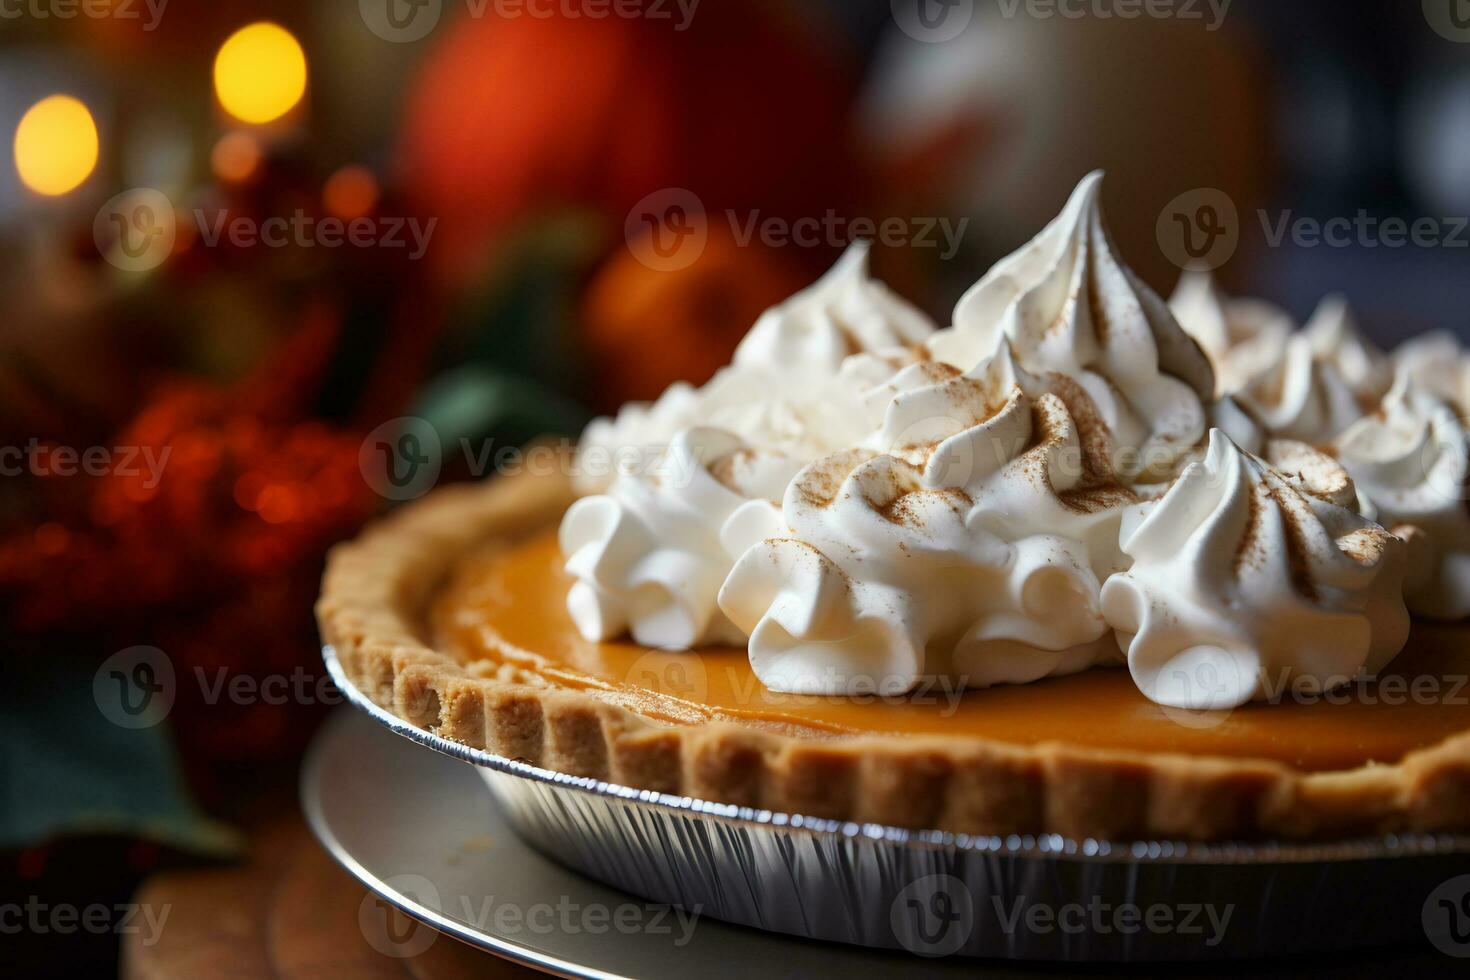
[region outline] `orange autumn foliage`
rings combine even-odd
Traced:
[[[439,219],[431,248],[436,268],[453,282],[479,271],[513,226],[552,209],[585,209],[605,217],[609,233],[617,234],[630,208],[645,195],[666,188],[687,188],[712,213],[729,209],[787,219],[849,209],[860,181],[849,128],[855,77],[845,53],[831,42],[839,35],[765,0],[724,0],[699,6],[682,28],[679,18],[538,16],[461,18],[440,28],[443,33],[408,93],[398,159],[414,209]]]
[[[612,411],[625,401],[653,399],[675,380],[702,383],[729,360],[738,342],[762,311],[806,285],[806,279],[788,258],[754,242],[742,247],[724,225],[712,224],[707,244],[697,260],[683,269],[662,271],[646,267],[627,247],[618,249],[597,272],[585,295],[581,320],[581,336],[588,363],[594,373],[588,394],[595,393],[597,410]]]

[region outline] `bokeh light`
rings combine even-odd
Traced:
[[[227,183],[240,183],[249,179],[256,171],[262,159],[261,147],[256,138],[249,133],[241,131],[233,131],[223,136],[215,145],[211,153],[211,169],[219,179]]]
[[[307,81],[307,66],[304,52],[294,36],[278,25],[268,22],[258,22],[242,28],[225,41],[217,54],[214,65],[214,83],[217,97],[222,107],[233,116],[247,123],[260,124],[276,120],[288,112],[304,97]]]
[[[83,103],[71,96],[58,94],[47,97],[34,105],[22,117],[14,136],[14,157],[21,181],[34,192],[50,196],[65,194],[80,185],[93,171],[98,160],[99,144],[98,133],[92,115]]]
[[[379,192],[378,182],[370,170],[360,165],[348,165],[335,172],[327,181],[323,190],[323,202],[327,212],[346,221],[368,214],[377,203]]]

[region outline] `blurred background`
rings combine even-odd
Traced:
[[[875,271],[942,321],[963,288],[1046,223],[1087,170],[1106,168],[1105,204],[1124,258],[1166,296],[1192,249],[1177,213],[1226,242],[1209,257],[1228,290],[1263,295],[1304,318],[1325,292],[1344,291],[1380,345],[1435,327],[1470,333],[1470,5],[1458,0],[1176,0],[801,0],[297,0],[9,0],[0,10],[0,386],[0,591],[7,661],[0,726],[0,904],[118,904],[162,869],[241,862],[264,826],[293,812],[295,764],[333,695],[322,674],[311,611],[325,550],[408,493],[373,461],[377,436],[422,419],[438,442],[437,483],[486,471],[456,446],[512,447],[549,432],[574,435],[590,416],[712,374],[761,310],[816,278],[856,235],[876,236]],[[31,974],[117,967],[118,933],[55,927],[4,932],[11,964]],[[115,681],[168,695],[141,714],[118,702]],[[1406,242],[1393,223],[1424,230]]]

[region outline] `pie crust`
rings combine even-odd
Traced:
[[[516,541],[556,523],[574,494],[562,475],[520,475],[442,489],[401,509],[332,551],[316,611],[323,639],[333,646],[350,680],[370,699],[415,725],[458,742],[554,771],[680,796],[807,816],[958,833],[997,835],[1049,833],[1106,840],[1339,839],[1376,833],[1470,831],[1470,729],[1392,763],[1310,773],[1273,760],[1098,749],[1060,742],[1019,745],[976,736],[870,734],[824,740],[785,735],[721,721],[690,725],[662,723],[581,691],[478,676],[428,643],[427,610],[455,567],[468,555],[495,541]]]

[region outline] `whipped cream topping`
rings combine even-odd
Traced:
[[[1132,560],[1131,568],[1106,580],[1101,591],[1101,610],[1126,654],[1131,673],[1141,692],[1159,704],[1190,709],[1225,709],[1295,691],[1318,693],[1378,671],[1398,652],[1407,638],[1408,616],[1402,597],[1405,543],[1351,510],[1352,482],[1330,459],[1303,446],[1286,447],[1281,462],[1285,472],[1239,449],[1220,430],[1214,430],[1204,459],[1189,466],[1159,502],[1133,511],[1124,519],[1122,548]]]
[[[1317,444],[1327,444],[1362,415],[1362,408],[1354,391],[1333,362],[1319,359],[1316,355],[1311,338],[1299,333],[1288,338],[1279,359],[1235,394],[1235,398],[1258,418],[1271,435]]]
[[[630,632],[642,644],[672,649],[746,641],[754,673],[772,691],[823,695],[900,694],[934,677],[971,687],[1030,681],[1126,660],[1142,693],[1163,705],[1220,709],[1298,689],[1320,691],[1381,669],[1406,640],[1408,602],[1426,616],[1470,616],[1470,515],[1460,495],[1470,474],[1465,431],[1443,393],[1467,391],[1467,358],[1452,340],[1387,357],[1362,338],[1345,303],[1329,297],[1301,332],[1274,306],[1221,297],[1207,277],[1187,274],[1169,307],[1120,262],[1102,219],[1097,173],[1083,180],[1055,221],[968,290],[942,332],[866,273],[866,249],[854,248],[820,282],[763,315],[729,366],[703,387],[680,386],[588,428],[582,451],[638,444],[642,450],[566,514],[561,541],[574,580],[567,603],[581,633],[597,641]]]
[[[568,595],[568,607],[579,630],[590,640],[608,640],[629,631],[642,644],[673,649],[743,641],[717,608],[716,595],[733,561],[752,542],[775,532],[779,501],[792,476],[806,462],[857,443],[867,435],[861,394],[919,356],[917,344],[934,329],[922,313],[867,276],[867,245],[851,246],[836,266],[815,285],[764,313],[738,350],[734,362],[701,388],[675,384],[652,404],[627,405],[616,418],[593,421],[581,440],[577,489],[587,495],[568,511],[560,533],[568,570],[577,580]]]
[[[827,695],[907,691],[927,677],[948,677],[965,686],[1023,683],[1117,659],[1097,606],[1101,580],[1123,565],[1116,543],[1119,514],[1139,497],[1111,476],[1106,435],[1082,386],[1062,376],[1035,377],[1018,367],[1005,347],[968,373],[941,362],[918,363],[902,370],[874,400],[888,396],[882,424],[866,445],[813,462],[796,477],[783,500],[784,533],[749,549],[738,561],[720,593],[721,608],[748,635],[751,666],[762,683],[774,691]]]
[[[1280,359],[1287,340],[1295,328],[1290,315],[1272,304],[1256,299],[1226,297],[1218,288],[1211,273],[1203,271],[1185,271],[1168,303],[1183,330],[1200,344],[1213,365],[1218,393],[1223,395],[1235,392]]]
[[[1250,454],[1264,455],[1268,442],[1268,433],[1260,420],[1233,395],[1223,395],[1209,406],[1209,424],[1212,429],[1220,429],[1239,447]]]
[[[1405,373],[1413,384],[1449,403],[1463,412],[1470,411],[1470,358],[1458,339],[1447,331],[1435,331],[1407,341],[1394,350],[1391,359],[1397,371]]]
[[[622,406],[615,417],[600,417],[592,420],[583,431],[578,448],[582,463],[574,472],[574,485],[580,494],[600,493],[608,488],[622,469],[639,468],[640,457],[661,451],[678,431],[695,424],[702,406],[714,401],[709,390],[701,391],[686,383],[676,381],[653,402],[632,402]],[[721,378],[718,374],[709,387],[716,387]]]
[[[867,433],[858,422],[861,393],[913,358],[918,345],[934,331],[933,322],[867,273],[868,243],[859,242],[849,247],[836,265],[817,283],[765,312],[739,346],[733,362],[700,388],[676,382],[653,403],[629,403],[613,418],[596,418],[585,430],[578,448],[584,462],[576,477],[576,488],[583,494],[604,492],[621,468],[607,462],[648,465],[679,431],[695,425],[726,429],[756,448],[807,460],[854,444]],[[846,371],[841,371],[846,361],[856,362]]]
[[[1407,373],[1401,372],[1378,411],[1358,421],[1338,438],[1333,449],[1376,512],[1378,521],[1409,542],[1409,571],[1404,595],[1411,612],[1433,618],[1458,619],[1470,614],[1470,447],[1465,426],[1452,405],[1414,384]]]
[[[1360,400],[1369,404],[1376,402],[1386,394],[1393,381],[1394,369],[1389,357],[1370,342],[1362,333],[1346,298],[1339,294],[1332,294],[1322,300],[1302,331],[1309,342],[1315,358],[1322,363],[1329,364]]]
[[[1129,451],[1133,461],[1118,466],[1123,479],[1154,479],[1171,474],[1206,433],[1206,411],[1201,401],[1214,395],[1215,382],[1207,357],[1179,326],[1166,304],[1119,261],[1101,214],[1099,198],[1102,175],[1094,172],[1081,182],[1064,209],[1034,240],[1000,262],[963,296],[955,310],[952,327],[935,335],[928,344],[938,358],[966,368],[992,353],[1003,340],[1009,344],[1018,362],[1032,373],[1055,372],[1074,379],[1088,392],[1120,448]]]
[[[629,631],[639,644],[668,649],[685,649],[706,643],[738,643],[742,638],[717,608],[715,598],[734,558],[754,542],[779,531],[780,521],[775,503],[801,464],[781,455],[752,450],[733,434],[709,427],[681,430],[648,472],[625,472],[604,493],[577,500],[564,517],[559,534],[567,569],[576,579],[568,594],[568,608],[578,630],[590,641],[609,640]]]
[[[848,356],[922,343],[935,329],[928,317],[868,274],[869,243],[859,241],[848,248],[837,264],[812,286],[763,313],[737,348],[733,361],[736,368],[765,370],[778,375],[795,375],[805,382],[814,375],[834,375]]]

